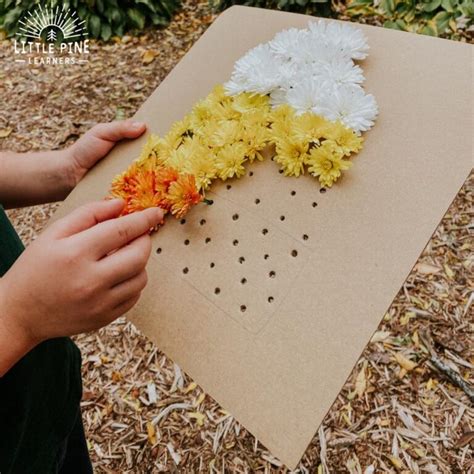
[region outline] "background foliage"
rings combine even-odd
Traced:
[[[180,5],[180,0],[69,0],[63,1],[53,0],[46,5],[70,7],[75,10],[80,18],[86,20],[90,37],[107,40],[115,35],[122,36],[125,32],[135,29],[141,30],[148,25],[166,25],[170,20],[173,14]],[[15,34],[18,28],[18,21],[26,12],[34,9],[36,5],[46,3],[39,0],[0,0],[0,28],[4,29],[9,36]]]
[[[352,17],[362,17],[378,16],[382,18],[384,26],[400,30],[413,32],[435,36],[444,35],[452,36],[472,26],[474,17],[474,2],[470,0],[427,0],[423,1],[409,0],[383,0],[379,1],[367,0],[354,0],[349,5],[347,12]]]
[[[331,16],[331,0],[210,0],[211,5],[217,10],[223,10],[233,5],[238,4],[263,8],[274,9],[310,14],[316,14],[320,16]]]
[[[337,0],[210,0],[212,5],[218,10],[222,10],[232,5],[237,4],[299,12],[322,16],[349,17],[357,21],[367,22],[367,20],[372,19],[371,23],[379,24],[391,28],[436,36],[443,35],[457,39],[461,36],[468,36],[473,34],[474,6],[473,0],[353,0],[346,1]]]

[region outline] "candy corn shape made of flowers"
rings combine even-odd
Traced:
[[[273,39],[252,49],[236,62],[230,80],[223,85],[217,85],[208,96],[196,103],[190,113],[180,121],[175,122],[165,136],[150,135],[139,158],[132,163],[129,168],[113,180],[110,195],[125,199],[124,215],[156,205],[180,219],[195,205],[202,201],[213,181],[240,178],[246,174],[247,165],[264,159],[264,150],[271,150],[275,162],[286,176],[297,177],[306,173],[315,177],[323,187],[331,187],[352,165],[352,157],[362,149],[363,141],[362,133],[373,127],[378,110],[375,98],[361,87],[364,80],[363,70],[354,62],[366,59],[368,52],[368,44],[361,30],[345,23],[320,21],[310,23],[307,29],[292,28],[278,33]]]

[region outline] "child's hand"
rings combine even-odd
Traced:
[[[151,250],[151,243],[148,231],[162,221],[164,214],[156,207],[116,219],[125,204],[120,199],[92,203],[79,208],[53,224],[30,245],[0,281],[0,347],[0,376],[17,360],[41,341],[55,337],[71,335],[100,328],[125,313],[134,306],[147,282],[146,266]],[[9,348],[9,356],[5,351]]]
[[[87,132],[75,143],[67,149],[41,152],[25,153],[0,152],[0,202],[7,208],[11,208],[56,201],[65,199],[90,168],[110,151],[117,141],[126,138],[137,138],[146,130],[146,124],[127,120],[98,124]]]
[[[146,129],[146,125],[142,122],[136,122],[129,120],[98,124],[90,129],[67,150],[71,166],[73,170],[72,174],[74,178],[73,187],[77,184],[87,172],[91,168],[110,151],[117,142],[125,138],[133,139],[143,134]]]

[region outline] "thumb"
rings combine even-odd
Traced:
[[[121,199],[112,199],[99,201],[86,204],[76,209],[66,216],[56,222],[48,229],[56,239],[68,237],[90,228],[101,222],[118,217],[123,209],[125,202]]]
[[[107,123],[102,123],[95,126],[88,132],[91,135],[96,138],[112,142],[116,142],[125,138],[135,138],[142,134],[145,131],[146,127],[145,123],[131,120],[124,120],[122,121],[115,121]]]

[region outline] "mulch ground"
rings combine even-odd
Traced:
[[[395,472],[474,473],[474,408],[468,396],[474,382],[474,251],[474,178],[473,174],[465,183],[357,364],[300,463],[297,472],[348,472],[352,473]],[[91,455],[97,473],[130,472],[286,472],[280,463],[228,413],[223,410],[185,374],[130,324],[121,319],[100,331],[75,337],[83,355],[84,394],[82,408]],[[206,4],[187,1],[168,28],[106,44],[92,44],[90,63],[75,67],[27,66],[13,62],[11,42],[0,42],[0,97],[0,148],[18,151],[61,148],[68,145],[95,123],[131,116],[214,19]],[[26,244],[36,237],[56,208],[54,204],[10,211],[10,216]]]

